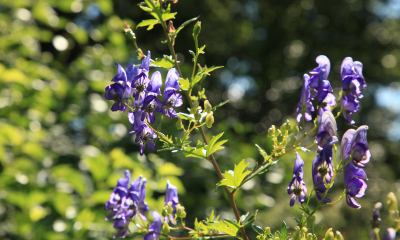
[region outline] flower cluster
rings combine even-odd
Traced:
[[[183,103],[182,96],[175,91],[180,91],[179,80],[179,73],[175,68],[171,68],[167,75],[163,95],[163,103],[157,97],[162,95],[160,89],[162,85],[162,80],[161,73],[157,71],[152,74],[151,79],[149,79],[150,55],[150,51],[148,54],[143,60],[139,68],[132,64],[130,64],[126,67],[126,71],[122,68],[120,64],[116,63],[117,69],[117,73],[111,81],[115,82],[105,88],[105,99],[115,101],[110,110],[125,112],[127,107],[132,110],[128,114],[129,121],[133,124],[133,130],[129,133],[136,133],[135,142],[139,142],[140,146],[140,154],[143,155],[146,143],[151,150],[155,150],[155,145],[153,141],[157,136],[151,128],[145,123],[145,118],[150,123],[154,123],[155,119],[155,111],[172,118],[177,117],[174,107],[180,107]],[[132,100],[130,105],[129,103],[130,98]]]
[[[297,197],[298,199],[299,204],[301,204],[306,200],[306,196],[307,190],[305,183],[303,181],[303,177],[304,175],[303,170],[304,162],[298,153],[296,151],[296,159],[294,164],[293,173],[293,178],[287,189],[288,195],[291,195],[290,206],[292,207],[296,201]]]
[[[342,89],[343,93],[341,101],[341,105],[343,109],[343,115],[347,121],[351,124],[353,124],[356,122],[350,118],[351,114],[359,111],[359,99],[363,97],[361,93],[366,87],[367,85],[363,76],[362,73],[363,66],[361,62],[355,61],[350,57],[346,57],[343,61],[341,67],[341,75]]]
[[[138,179],[131,182],[129,188],[130,177],[131,177],[130,173],[127,169],[125,172],[125,177],[119,179],[116,186],[111,194],[110,199],[105,204],[105,210],[112,212],[106,217],[106,220],[113,219],[114,221],[114,228],[119,230],[113,238],[125,238],[128,233],[128,226],[133,217],[137,217],[143,220],[147,220],[145,213],[150,209],[145,201],[147,180],[141,176]],[[149,228],[150,233],[144,236],[143,240],[159,239],[159,234],[161,231],[161,220],[160,216],[157,212],[153,212],[152,214],[154,221]],[[179,202],[177,188],[168,182],[166,192],[166,200],[170,201],[175,208],[176,212],[176,206]]]
[[[366,163],[369,162],[371,155],[369,149],[368,151],[367,134],[368,126],[361,126],[356,130],[350,129],[343,135],[341,147],[341,153],[346,165],[344,169],[344,175],[346,191],[346,198],[348,206],[359,209],[362,206],[355,201],[354,197],[360,198],[365,195],[365,191],[367,187],[366,182],[367,178],[366,174],[362,168],[364,168]]]

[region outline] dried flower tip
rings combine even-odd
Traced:
[[[171,2],[174,4],[175,4],[179,1],[177,0],[172,0]]]
[[[127,32],[131,29],[131,26],[126,22],[124,22],[123,27],[124,27],[124,31]]]
[[[175,33],[176,31],[176,30],[173,25],[173,23],[170,19],[168,26],[167,27],[167,32],[170,33]]]

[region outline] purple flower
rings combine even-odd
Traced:
[[[152,215],[154,219],[154,222],[150,225],[149,230],[151,233],[146,234],[143,238],[143,240],[158,240],[160,237],[161,229],[162,225],[160,215],[156,212],[152,212]]]
[[[303,78],[304,80],[303,88],[302,89],[300,103],[299,101],[297,110],[298,114],[296,119],[299,123],[304,113],[304,117],[306,121],[311,121],[312,119],[311,111],[314,111],[314,108],[310,100],[310,89],[309,85],[310,81],[310,77],[308,74],[304,74]]]
[[[179,80],[179,73],[175,68],[171,68],[168,73],[167,76],[164,91],[164,95],[162,109],[161,111],[163,115],[167,115],[168,117],[173,118],[177,117],[177,114],[173,108],[174,107],[180,107],[183,103],[181,94],[177,93],[176,90],[180,91]]]
[[[311,100],[318,99],[318,104],[319,106],[318,111],[318,115],[322,115],[326,111],[331,111],[331,107],[336,106],[336,100],[333,94],[332,95],[333,90],[330,83],[327,79],[330,71],[330,61],[325,55],[321,55],[316,58],[316,62],[318,63],[318,67],[314,69],[309,73],[313,75],[310,79],[310,87],[314,89],[315,93],[311,96]]]
[[[121,114],[122,113],[126,110],[126,107],[123,101],[125,100],[123,99],[124,93],[124,87],[121,85],[117,83],[115,83],[106,87],[105,92],[105,98],[108,100],[112,100],[115,102],[114,103],[111,108],[112,111],[116,111],[121,110]]]
[[[362,63],[357,61],[353,62],[353,59],[350,57],[346,57],[343,61],[341,67],[341,77],[342,87],[343,93],[341,103],[343,110],[344,110],[343,115],[347,121],[351,124],[356,123],[350,117],[351,114],[359,111],[359,107],[360,107],[358,99],[362,98],[364,96],[360,93],[366,88],[367,85],[363,76],[362,73],[363,66]]]
[[[179,202],[178,194],[178,190],[176,186],[172,185],[168,180],[167,183],[167,184],[165,196],[165,201],[164,205],[167,206],[170,201],[173,209],[173,214],[176,214],[176,208]]]
[[[157,72],[159,71],[153,73],[151,80],[147,88],[147,95],[143,102],[143,107],[140,109],[144,111],[142,115],[142,120],[143,122],[146,116],[149,123],[153,123],[155,120],[155,116],[154,111],[157,112],[161,112],[162,106],[162,104],[160,100],[158,100],[157,95],[161,95],[160,88],[162,85],[162,80],[160,72]]]
[[[313,161],[312,169],[313,181],[316,193],[318,200],[321,200],[324,194],[327,190],[324,183],[324,179],[327,184],[331,183],[333,175],[333,168],[331,163],[332,159],[333,149],[333,144],[337,143],[337,139],[331,138],[324,146],[321,152],[317,155]],[[323,201],[323,203],[327,203],[331,201],[326,198]]]
[[[140,215],[142,219],[146,219],[145,215],[143,214],[149,210],[148,204],[144,201],[146,194],[146,185],[147,181],[145,177],[142,182],[142,176],[140,176],[137,180],[133,180],[131,183],[131,187],[129,189],[129,195],[132,201],[133,201],[133,205],[135,206],[135,210],[133,215]]]
[[[351,160],[355,167],[364,168],[365,164],[369,162],[371,155],[368,146],[367,138],[367,134],[368,126],[364,125],[355,130],[350,129],[345,133],[342,139],[342,148],[341,150],[342,158],[347,162],[351,155]]]
[[[151,53],[148,50],[148,55],[143,59],[141,64],[137,72],[137,74],[133,79],[131,83],[131,87],[133,88],[133,96],[135,99],[144,98],[145,92],[147,88],[150,81],[148,77],[149,73],[149,69]]]
[[[328,111],[323,113],[321,118],[320,119],[320,124],[318,127],[318,133],[316,137],[316,141],[318,145],[318,149],[317,152],[320,152],[323,148],[330,140],[331,139],[333,139],[337,141],[337,126],[335,118],[331,112]]]
[[[367,180],[367,177],[363,169],[357,167],[352,163],[354,162],[350,162],[344,169],[344,175],[346,191],[346,199],[347,203],[350,207],[358,209],[362,206],[356,202],[354,198],[355,197],[360,198],[364,196],[365,195],[365,191],[367,187],[365,180]]]
[[[128,118],[131,124],[133,124],[133,128],[132,131],[130,131],[131,134],[134,133],[138,132],[142,127],[143,126],[147,125],[146,124],[144,121],[144,118],[142,121],[142,116],[144,113],[144,112],[140,110],[136,112],[129,112],[128,114]]]
[[[138,131],[136,137],[135,142],[139,142],[140,144],[140,155],[143,155],[146,143],[150,149],[154,151],[155,149],[155,144],[153,141],[153,139],[157,138],[157,134],[154,133],[153,130],[146,125],[142,125]]]
[[[304,175],[302,167],[304,166],[304,162],[301,158],[299,154],[296,151],[296,159],[294,164],[293,173],[293,178],[287,189],[288,195],[293,195],[291,196],[290,205],[291,207],[295,204],[297,197],[298,199],[299,204],[301,204],[305,201],[306,197],[307,189],[305,184],[303,181],[303,175]]]
[[[113,211],[104,220],[115,219],[114,226],[115,229],[119,229],[119,232],[113,237],[115,238],[119,237],[120,238],[125,238],[128,232],[127,228],[130,221],[133,215],[133,210],[129,209],[130,205],[130,198],[128,192],[129,183],[130,179],[130,173],[127,169],[125,172],[125,177],[118,180],[117,185],[114,189],[111,195],[109,200],[105,204],[105,210],[109,211],[109,210]]]

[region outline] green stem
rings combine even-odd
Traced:
[[[169,49],[174,58],[176,67],[182,78],[183,76],[179,66],[173,45],[167,31],[165,21],[162,20],[162,7],[161,0],[160,1],[160,10],[161,14],[159,14],[159,19],[161,20],[161,24],[163,28],[165,36],[166,36]],[[230,204],[235,215],[237,221],[240,223],[240,215],[237,208],[234,198],[229,189],[227,186],[224,186],[225,191],[228,197]],[[215,170],[216,170],[218,176],[219,176],[220,180],[223,180],[224,178],[214,157],[211,153],[210,158]],[[204,143],[208,144],[207,137],[206,139],[205,133],[202,127],[200,127],[200,129],[203,139]],[[244,227],[240,228],[243,239],[248,240]],[[192,107],[192,102],[190,96],[186,93],[188,92],[184,91],[186,96],[188,100],[189,106]]]
[[[338,199],[339,200],[333,201],[335,202],[331,202],[321,205],[323,206],[332,205],[338,202],[343,198],[346,193],[346,189],[345,188],[342,194]]]
[[[308,207],[309,202],[313,193],[315,189],[315,187],[313,187],[313,189],[311,191],[307,200],[306,206]]]

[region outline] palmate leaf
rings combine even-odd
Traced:
[[[173,33],[173,36],[176,37],[179,32],[186,26],[192,22],[197,20],[200,16],[193,18],[186,21],[180,26],[176,29],[175,33]]]
[[[150,30],[154,28],[154,25],[159,23],[159,20],[155,19],[147,19],[149,20],[144,20],[137,25],[137,27],[144,27],[148,26],[147,30]]]
[[[258,210],[256,210],[255,213],[249,216],[249,213],[245,214],[247,215],[242,215],[240,219],[241,222],[245,228],[251,224],[256,220],[256,215],[257,217]]]
[[[289,226],[288,228],[286,224],[283,220],[283,222],[281,226],[281,230],[276,232],[275,235],[279,237],[279,240],[287,240],[289,238],[290,234],[291,233],[288,233]]]
[[[223,174],[224,178],[224,179],[220,181],[217,185],[218,186],[227,186],[231,188],[236,188],[240,187],[243,180],[251,171],[244,171],[248,164],[248,162],[246,165],[244,160],[242,160],[239,164],[234,166],[234,171],[227,171]]]
[[[149,30],[153,29],[155,25],[160,23],[171,19],[175,19],[175,15],[178,13],[173,13],[169,12],[171,11],[170,4],[165,10],[161,12],[161,9],[159,1],[156,1],[155,3],[151,0],[145,0],[146,4],[147,2],[147,7],[143,6],[139,6],[140,8],[148,13],[154,17],[156,19],[152,19],[144,20],[137,25],[137,27],[143,27],[148,26],[147,30]]]
[[[220,138],[221,138],[224,133],[220,133],[219,135],[215,136],[213,136],[211,140],[209,142],[207,147],[205,148],[207,152],[206,153],[207,157],[214,153],[215,152],[219,150],[223,149],[225,148],[220,146],[228,141],[229,140],[222,140],[218,142],[216,141]]]
[[[174,66],[175,65],[175,61],[171,58],[173,57],[171,56],[164,55],[163,58],[156,58],[155,61],[150,64],[151,67],[161,67],[168,70]]]
[[[225,233],[231,236],[236,236],[236,234],[240,228],[244,226],[237,224],[235,224],[231,221],[229,221],[226,219],[221,221],[215,222],[207,222],[207,227],[210,229],[217,230]]]

